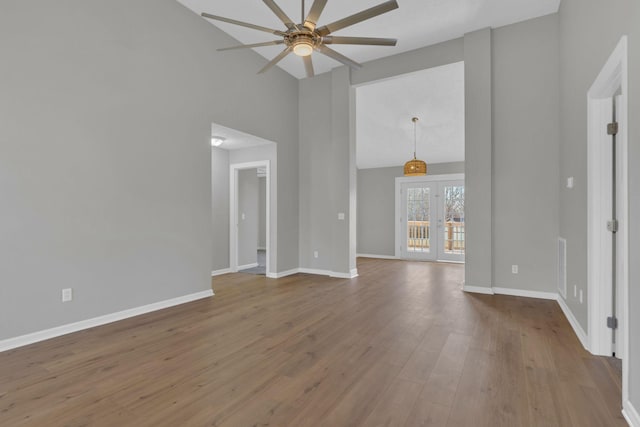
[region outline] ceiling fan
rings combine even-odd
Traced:
[[[314,50],[319,52],[352,68],[361,68],[361,65],[327,46],[335,44],[359,45],[396,46],[397,39],[382,38],[331,36],[334,32],[372,18],[398,8],[397,0],[390,0],[342,19],[321,27],[317,27],[318,20],[328,0],[315,0],[305,18],[305,9],[304,0],[302,0],[302,23],[296,24],[287,15],[273,0],[262,0],[284,24],[287,29],[283,31],[268,28],[232,19],[205,13],[200,14],[206,18],[229,23],[273,34],[283,38],[277,40],[218,49],[220,51],[276,45],[286,45],[285,49],[258,72],[263,73],[275,65],[291,52],[303,58],[307,77],[314,77],[314,71],[311,55]]]

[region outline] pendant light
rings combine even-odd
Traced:
[[[416,124],[419,119],[417,117],[413,117],[412,120],[414,127],[414,155],[413,159],[405,163],[404,168],[404,176],[423,176],[427,174],[427,166],[426,162],[417,159],[416,156],[417,136],[416,135]]]

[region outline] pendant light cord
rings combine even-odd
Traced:
[[[418,120],[418,118],[416,117],[412,118],[412,119],[414,126],[414,160],[417,159],[417,139],[416,124]]]

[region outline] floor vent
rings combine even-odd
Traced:
[[[558,275],[557,279],[558,285],[558,290],[562,297],[566,299],[567,291],[567,280],[566,257],[566,239],[559,237],[558,240]]]

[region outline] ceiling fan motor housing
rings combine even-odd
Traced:
[[[311,54],[313,50],[317,47],[321,40],[320,38],[312,32],[302,31],[295,31],[285,36],[285,44],[293,48],[294,53],[300,56],[306,56]]]

